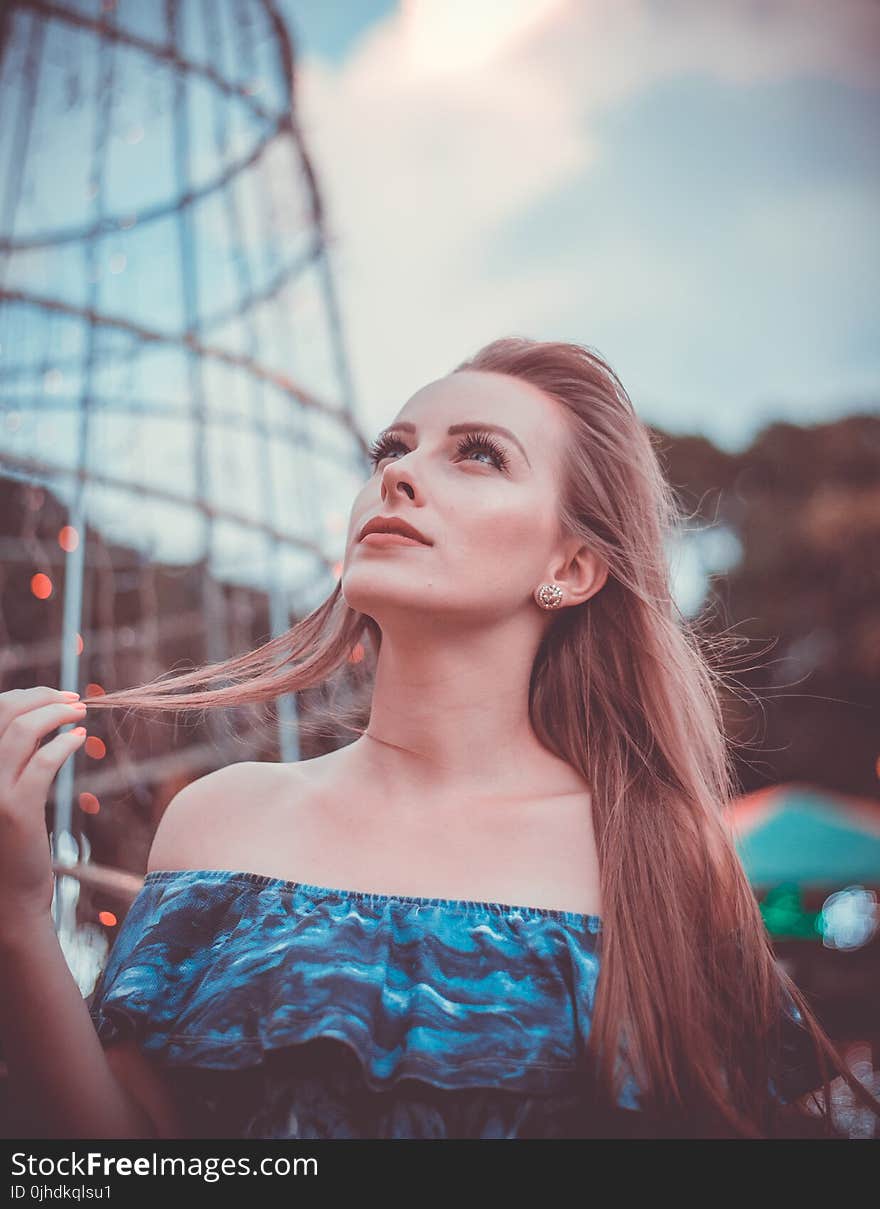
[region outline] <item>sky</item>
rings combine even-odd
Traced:
[[[327,204],[358,405],[369,427],[380,427],[418,388],[502,333],[576,341],[597,349],[616,369],[642,417],[675,432],[701,431],[728,450],[743,448],[762,426],[777,419],[809,424],[854,410],[874,410],[880,397],[880,222],[880,6],[871,0],[813,0],[617,1],[417,0],[399,3],[284,0],[281,5],[299,46],[298,109]]]

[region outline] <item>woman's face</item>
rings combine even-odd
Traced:
[[[558,486],[566,429],[559,405],[534,386],[503,374],[462,370],[418,390],[379,439],[373,473],[356,498],[352,507],[342,574],[342,593],[348,605],[380,623],[396,611],[430,612],[440,619],[491,622],[524,607],[535,608],[531,593],[550,578],[563,555],[558,520]],[[432,544],[359,542],[362,526],[375,517],[404,519]],[[511,436],[491,429],[494,424],[508,430]],[[447,431],[466,424],[469,431]]]

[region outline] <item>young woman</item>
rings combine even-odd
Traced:
[[[238,763],[192,782],[167,808],[155,836],[146,875],[87,1007],[66,969],[49,920],[52,880],[42,808],[56,769],[80,741],[72,730],[35,749],[43,735],[74,715],[52,688],[2,695],[3,835],[0,904],[8,972],[2,1019],[4,1052],[35,1118],[59,1136],[398,1137],[772,1136],[833,1131],[831,1071],[878,1112],[777,961],[722,810],[735,791],[710,649],[679,613],[671,595],[665,544],[679,516],[650,439],[615,373],[597,354],[579,345],[503,338],[413,396],[373,446],[374,471],[353,503],[341,579],[324,603],[284,635],[234,660],[85,702],[89,708],[203,709],[258,702],[326,683],[370,647],[370,722],[347,747],[297,764]]]

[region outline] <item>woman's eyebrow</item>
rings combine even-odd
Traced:
[[[531,463],[523,446],[515,434],[505,427],[495,424],[476,421],[470,421],[449,426],[447,435],[452,435],[479,430],[489,431],[504,436],[518,448],[527,464],[531,467]],[[415,435],[417,431],[416,425],[407,421],[402,421],[388,427],[378,434],[377,440],[387,434],[396,431],[405,431]]]

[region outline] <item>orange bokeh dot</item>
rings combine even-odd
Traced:
[[[342,560],[333,564],[332,572],[334,579],[339,579],[341,575],[343,566]]]
[[[58,536],[58,542],[62,549],[70,553],[77,548],[79,543],[79,535],[74,526],[66,525],[60,529]]]
[[[81,634],[77,633],[77,654],[82,654],[84,644]]]
[[[354,663],[358,663],[363,660],[365,653],[363,644],[357,643],[352,649],[349,655],[349,662]]]
[[[47,599],[52,595],[53,589],[53,585],[51,579],[46,575],[42,573],[37,573],[32,578],[30,584],[32,594],[39,599]]]
[[[102,759],[106,754],[106,747],[103,741],[96,736],[93,735],[86,738],[84,746],[87,755],[95,759]]]
[[[117,917],[111,911],[100,911],[98,914],[98,918],[101,924],[110,927],[117,925]]]
[[[103,686],[96,682],[89,682],[86,686],[84,695],[88,697],[105,695],[106,691]]]
[[[100,810],[100,804],[98,798],[91,792],[84,791],[79,794],[78,799],[78,803],[83,812],[90,814],[97,814]]]

